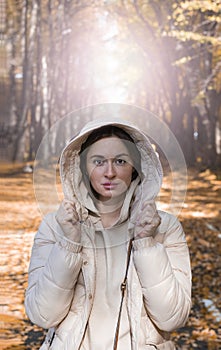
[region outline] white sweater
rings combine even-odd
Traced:
[[[85,350],[89,350],[93,349],[100,350],[112,350],[113,346],[115,331],[118,317],[121,298],[121,293],[120,286],[123,281],[125,273],[127,256],[127,222],[113,228],[105,229],[100,228],[96,233],[96,264],[97,268],[96,281],[96,286],[92,310],[89,319],[84,339],[80,349]],[[121,318],[121,323],[118,343],[119,349],[131,350],[131,343],[130,328],[126,304],[126,300],[124,300]]]

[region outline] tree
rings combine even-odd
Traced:
[[[221,5],[216,1],[177,1],[167,0],[163,2],[158,0],[144,1],[139,0],[119,2],[96,1],[38,0],[21,0],[16,2],[8,1],[6,8],[6,18],[10,60],[8,98],[10,109],[10,128],[15,130],[13,159],[21,159],[30,160],[34,158],[40,141],[49,128],[60,118],[75,109],[92,104],[107,102],[120,102],[134,104],[146,108],[156,114],[166,122],[177,138],[184,152],[188,165],[194,165],[199,160],[203,166],[215,167],[217,160],[216,130],[220,127],[220,40],[220,23],[218,15]],[[48,147],[54,149],[56,142],[56,134]],[[83,120],[77,119],[74,126],[78,126]],[[68,139],[71,130],[68,126],[66,131]],[[21,79],[17,79],[19,70]],[[85,121],[93,117],[87,116]]]
[[[220,75],[220,32],[219,15],[221,6],[218,2],[210,1],[181,1],[177,2],[171,1],[162,2],[158,1],[133,1],[133,18],[129,23],[129,27],[137,43],[146,57],[147,66],[151,68],[151,74],[146,73],[146,81],[151,80],[146,89],[146,107],[161,116],[168,124],[181,144],[188,164],[194,165],[199,155],[197,150],[208,145],[202,161],[206,166],[215,167],[217,160],[217,150],[215,140],[216,129],[219,124],[220,106],[219,100],[220,88],[217,83]],[[197,149],[195,139],[197,134],[199,135]],[[206,130],[202,133],[202,125],[206,125]],[[149,93],[152,84],[154,92]],[[126,11],[132,11],[130,6]],[[123,17],[129,17],[127,12]]]

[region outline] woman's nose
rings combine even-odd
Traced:
[[[105,172],[105,176],[109,178],[113,178],[116,174],[114,166],[112,161],[108,161],[106,167]]]

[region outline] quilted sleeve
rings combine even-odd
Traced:
[[[162,216],[162,220],[159,231],[155,238],[151,237],[140,239],[134,241],[134,262],[142,289],[144,304],[148,315],[159,329],[169,332],[184,325],[188,317],[191,306],[191,273],[189,253],[184,233],[181,224],[174,216],[168,214]]]
[[[41,327],[46,328],[54,327],[59,324],[68,312],[73,298],[74,289],[82,263],[81,252],[82,246],[66,239],[62,234],[61,229],[55,219],[53,213],[46,216],[43,220],[35,237],[31,257],[29,269],[28,286],[25,296],[25,304],[26,312],[31,321]]]

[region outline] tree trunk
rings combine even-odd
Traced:
[[[213,91],[209,91],[207,95],[208,97],[204,99],[205,105],[205,109],[207,113],[207,146],[206,144],[207,152],[207,166],[211,169],[216,169],[217,161],[216,137],[216,126],[218,118],[219,108],[219,101],[220,95],[219,97],[215,90],[211,90]]]
[[[28,130],[28,126],[30,122],[31,106],[31,93],[33,84],[32,79],[32,72],[33,74],[32,66],[34,61],[36,29],[37,11],[38,6],[35,0],[32,1],[32,7],[30,13],[30,28],[28,31],[29,11],[29,4],[28,0],[24,0],[24,19],[23,23],[24,27],[24,48],[23,71],[23,85],[22,89],[23,93],[22,100],[22,108],[21,117],[18,124],[17,138],[16,138],[14,155],[13,156],[13,160],[24,160],[25,157],[27,157],[26,153],[26,139]]]

